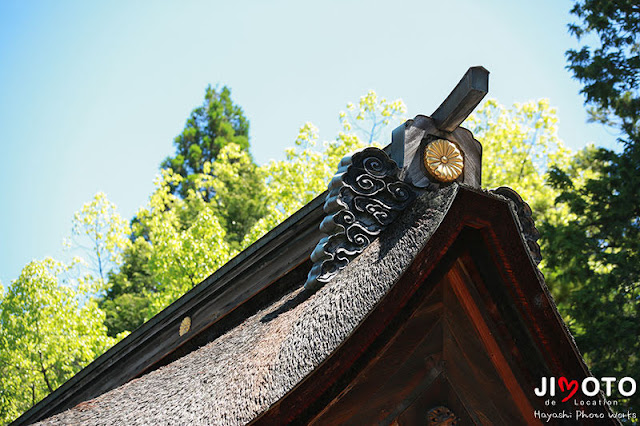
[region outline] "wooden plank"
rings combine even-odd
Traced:
[[[481,244],[474,247],[473,257],[490,257],[489,268],[500,269],[493,284],[516,296],[500,303],[512,305],[523,321],[516,321],[505,339],[526,340],[541,351],[543,363],[553,369],[564,368],[565,373],[577,379],[585,377],[586,369],[556,312],[552,308],[544,286],[526,252],[526,248],[519,235],[515,219],[507,203],[479,191],[462,186],[444,219],[427,244],[400,278],[378,304],[337,350],[288,393],[252,422],[252,424],[277,425],[292,423],[305,424],[351,384],[352,377],[368,365],[359,363],[398,317],[403,315],[407,307],[424,288],[440,281],[453,263],[465,250],[468,235],[480,235]],[[452,383],[465,379],[465,375],[447,368],[445,373]],[[593,406],[588,408],[589,412],[607,412],[606,406]],[[531,317],[531,311],[542,310]],[[466,409],[471,414],[471,406]]]
[[[388,340],[384,335],[391,323],[406,312],[407,305],[418,303],[438,283],[440,275],[446,273],[447,267],[437,261],[446,253],[448,245],[455,239],[456,232],[437,232],[443,240],[436,251],[426,250],[415,260],[410,267],[375,308],[337,349],[293,389],[249,424],[270,425],[277,425],[293,423],[300,424],[308,423],[312,419],[329,403],[342,392],[352,379],[352,374],[356,374],[368,365],[360,362],[364,359],[368,362],[371,351],[382,338],[386,344]],[[426,278],[430,276],[435,278],[432,282]]]
[[[489,72],[484,68],[479,66],[469,68],[462,78],[449,95],[431,116],[435,121],[438,128],[447,132],[452,132],[462,123],[480,102],[488,92],[488,80]]]
[[[483,346],[483,353],[489,355],[489,358],[507,390],[505,398],[511,397],[520,411],[521,419],[527,419],[529,423],[536,423],[532,417],[534,411],[532,406],[514,375],[502,352],[474,301],[467,286],[474,284],[465,281],[455,266],[449,274],[449,283],[458,300],[452,300],[452,306],[459,302],[473,326]],[[464,339],[464,344],[470,344],[471,340],[467,333],[467,338]],[[480,355],[476,358],[479,362],[483,357]],[[453,324],[460,324],[460,318]],[[446,312],[455,313],[454,309]],[[459,326],[458,328],[459,332],[463,331]],[[506,405],[503,409],[507,409]]]
[[[456,266],[458,271],[465,281],[474,282],[474,287],[469,289],[483,314],[488,320],[492,336],[496,339],[509,363],[514,366],[514,372],[517,380],[525,390],[530,401],[534,401],[538,399],[532,391],[539,383],[540,377],[553,376],[552,371],[546,366],[543,358],[525,324],[518,316],[515,306],[506,302],[509,298],[503,286],[498,286],[500,278],[490,272],[496,267],[483,261],[480,251],[473,256],[467,251],[461,255]],[[482,243],[476,239],[480,237],[476,233],[475,237],[467,238],[466,243],[470,250],[478,251],[477,246]]]
[[[455,143],[463,150],[465,164],[462,175],[455,181],[479,188],[481,183],[482,145],[475,139],[470,131],[459,126],[452,132],[446,132],[438,129],[433,118],[422,115],[418,115],[395,129],[392,134],[392,143],[388,148],[389,155],[400,167],[400,177],[406,181],[420,188],[428,188],[434,186],[428,177],[429,175],[424,165],[422,154],[427,144],[435,139],[446,139]]]
[[[447,332],[444,337],[444,356],[447,367],[446,373],[450,381],[455,384],[454,389],[459,398],[465,406],[476,424],[489,425],[500,424],[498,425],[519,424],[523,424],[517,422],[509,423],[507,420],[496,406],[490,395],[500,396],[502,399],[503,394],[493,394],[494,388],[492,388],[488,382],[476,376],[477,370],[474,370],[462,355],[464,348],[459,346],[447,327]]]
[[[506,391],[499,381],[498,375],[489,361],[485,359],[485,350],[474,331],[462,307],[456,303],[456,297],[451,290],[450,273],[445,278],[445,317],[444,356],[447,367],[447,374],[450,380],[455,384],[454,389],[459,398],[468,409],[476,424],[503,424],[510,416],[505,416],[496,406],[492,398],[487,398],[488,395],[504,395]],[[482,388],[482,392],[476,391]]]
[[[406,369],[406,364],[417,357],[421,360],[430,355],[439,355],[442,347],[442,333],[440,319],[443,313],[442,296],[442,285],[436,285],[423,297],[418,307],[382,349],[339,395],[332,401],[311,421],[320,424],[364,424],[378,421],[366,416],[375,413],[377,419],[389,402],[389,395],[400,395],[403,387],[409,386],[402,377],[403,373],[397,373]],[[410,367],[414,378],[420,376],[415,367]],[[394,377],[402,378],[394,384]]]
[[[456,263],[446,278],[449,284],[445,289],[446,321],[452,342],[458,348],[445,350],[445,356],[452,356],[457,358],[455,365],[465,362],[468,366],[468,371],[474,376],[468,375],[467,379],[475,378],[476,383],[471,389],[480,387],[486,391],[484,395],[503,395],[493,401],[485,401],[483,405],[493,403],[501,417],[506,419],[511,424],[524,423],[532,417],[533,409],[512,371],[503,354],[503,350],[496,342],[475,300],[468,289],[474,283],[462,280]],[[488,418],[494,419],[492,415]]]
[[[463,425],[470,425],[479,424],[476,417],[472,417],[460,399],[449,381],[445,370],[434,382],[434,383],[419,396],[414,403],[401,413],[396,420],[398,426],[402,426],[425,425],[426,413],[433,408],[440,406],[444,406],[452,411],[459,420],[458,424]]]
[[[394,413],[401,404],[421,387],[427,386],[432,383],[442,371],[442,366],[440,362],[442,358],[442,324],[439,320],[430,327],[429,332],[418,337],[414,336],[413,348],[404,356],[395,362],[391,356],[383,356],[357,377],[355,384],[311,421],[311,424],[348,424],[357,425],[390,423],[383,420],[387,417],[395,418],[400,413]],[[384,365],[391,361],[394,365],[390,372]]]

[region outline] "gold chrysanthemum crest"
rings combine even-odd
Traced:
[[[464,163],[462,154],[455,144],[447,140],[439,139],[430,143],[426,148],[424,154],[424,164],[429,173],[435,178],[442,182],[452,182],[462,174]]]

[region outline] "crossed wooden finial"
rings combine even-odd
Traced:
[[[401,169],[400,178],[418,187],[426,188],[454,181],[460,182],[479,187],[481,182],[481,159],[482,147],[469,131],[459,126],[475,108],[488,92],[488,71],[480,66],[469,68],[460,81],[431,116],[419,115],[393,130],[391,145],[387,152]]]
[[[470,67],[460,81],[442,103],[431,116],[435,122],[438,129],[447,132],[452,132],[462,123],[481,101],[488,92],[488,80],[489,72],[482,66]]]

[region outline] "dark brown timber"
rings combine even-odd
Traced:
[[[469,69],[449,95],[431,116],[435,121],[438,128],[447,132],[452,132],[461,124],[480,102],[488,92],[488,78],[489,72],[484,68],[479,66],[469,68]]]

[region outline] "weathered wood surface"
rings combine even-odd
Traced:
[[[405,419],[409,416],[413,418],[421,412],[422,418],[418,423],[425,423],[427,410],[437,405],[464,407],[460,410],[476,424],[536,424],[528,419],[533,411],[525,397],[521,408],[515,399],[524,395],[518,381],[507,382],[498,370],[510,372],[510,367],[491,336],[473,297],[464,289],[474,285],[459,272],[460,264],[456,262],[409,318],[403,323],[394,336],[357,377],[313,420],[311,424],[389,424],[408,425],[417,423]],[[448,395],[429,392],[440,376],[452,387]],[[423,394],[429,394],[432,398],[423,398]],[[448,401],[451,392],[456,396]],[[405,412],[413,413],[404,417]]]
[[[419,115],[396,128],[392,133],[392,143],[388,151],[391,157],[401,169],[400,178],[420,188],[438,187],[439,183],[433,179],[429,179],[429,174],[424,165],[423,156],[426,145],[436,139],[448,140],[454,143],[461,149],[464,160],[464,169],[462,175],[455,180],[479,188],[481,184],[481,174],[482,146],[468,130],[459,126],[479,103],[488,91],[488,71],[482,67],[471,67],[445,100],[430,117]]]
[[[514,419],[519,414],[524,420],[529,418],[533,412],[533,407],[528,398],[533,398],[530,391],[523,390],[522,383],[527,383],[522,376],[516,377],[517,371],[511,368],[507,358],[511,358],[508,344],[499,345],[494,336],[498,335],[476,291],[480,283],[475,283],[466,270],[475,267],[470,254],[466,252],[466,258],[459,259],[446,278],[450,290],[447,294],[447,318],[451,330],[455,331],[452,335],[456,341],[457,345],[464,348],[466,354],[476,354],[474,361],[478,363],[485,362],[486,366],[482,366],[477,370],[480,375],[491,370],[489,366],[493,367],[494,375],[486,379],[502,383],[513,403],[501,408],[508,413],[508,418]],[[474,343],[473,337],[480,337],[475,341],[476,349],[470,348]],[[466,266],[463,260],[468,261]]]
[[[484,67],[476,66],[469,69],[449,95],[436,110],[431,116],[434,120],[437,128],[446,132],[452,132],[462,123],[481,101],[488,92],[488,79],[489,73]]]
[[[347,390],[339,396],[338,400],[327,406],[316,418],[312,424],[376,424],[392,413],[395,404],[389,405],[391,399],[406,399],[416,386],[425,381],[432,384],[443,371],[442,355],[443,329],[441,318],[443,313],[442,294],[442,286],[436,286],[420,307],[397,332],[393,337],[349,386]],[[363,397],[368,398],[363,406]]]
[[[302,285],[311,267],[309,256],[319,239],[324,235],[318,230],[324,215],[323,204],[329,191],[325,191],[305,206],[168,307],[103,354],[48,396],[18,418],[16,424],[28,424],[49,417],[74,406],[81,402],[94,398],[131,380],[170,362],[211,341],[240,322],[249,312],[253,312],[294,285]],[[191,319],[190,331],[181,337],[179,331],[181,322],[188,315]]]

